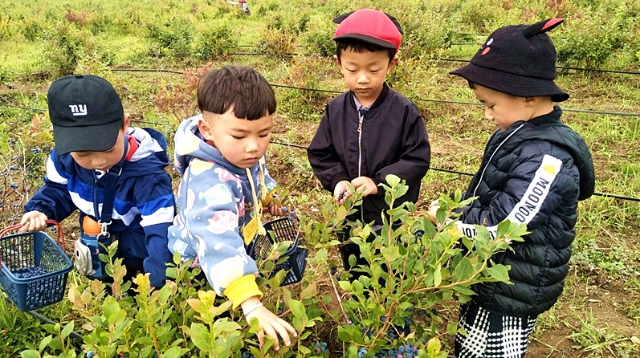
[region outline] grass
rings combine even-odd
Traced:
[[[27,130],[35,113],[44,116],[39,133],[48,132],[48,121],[42,112],[2,106],[8,104],[46,109],[45,93],[56,69],[44,48],[49,44],[46,36],[63,24],[71,27],[92,45],[74,49],[80,57],[74,72],[101,74],[114,83],[136,125],[155,127],[170,138],[180,120],[194,112],[193,93],[176,89],[187,84],[184,76],[169,73],[115,72],[112,68],[157,68],[181,70],[199,68],[207,61],[193,57],[152,56],[155,44],[149,36],[150,25],[165,26],[168,31],[179,32],[177,19],[186,19],[194,38],[187,48],[195,49],[201,33],[213,24],[229,24],[243,54],[258,51],[268,43],[274,54],[281,34],[294,40],[292,53],[313,54],[314,42],[328,39],[321,34],[334,28],[329,19],[354,5],[338,1],[256,0],[249,4],[254,15],[247,17],[224,1],[142,1],[132,5],[116,1],[98,4],[84,0],[57,1],[43,0],[36,2],[0,2],[0,98],[0,118],[7,126],[0,134],[1,140],[21,139],[0,154],[0,222],[4,225],[17,221],[24,202],[37,187],[44,168],[19,159],[32,149],[52,141],[35,136]],[[357,6],[381,8],[409,22],[418,10],[426,14],[432,11],[449,21],[437,25],[453,34],[452,42],[472,42],[477,44],[445,46],[416,58],[402,58],[388,80],[396,89],[414,101],[423,114],[432,146],[432,170],[424,177],[419,205],[426,205],[441,194],[464,189],[470,179],[468,175],[443,172],[438,169],[472,173],[477,169],[486,142],[494,127],[482,118],[481,106],[431,102],[430,100],[476,102],[465,81],[447,73],[464,63],[433,60],[437,58],[469,59],[490,32],[505,23],[537,21],[552,16],[565,16],[566,22],[550,34],[555,43],[572,44],[570,34],[586,31],[598,20],[594,16],[625,22],[638,7],[637,1],[602,1],[595,5],[587,1],[517,2],[487,0],[455,1],[360,1]],[[637,202],[596,196],[580,204],[571,274],[567,279],[564,295],[552,310],[540,316],[528,357],[635,357],[640,348],[631,338],[640,328],[640,248],[636,237],[640,227],[640,207]],[[565,111],[564,121],[582,135],[592,151],[597,171],[597,192],[640,198],[639,154],[640,116],[623,116]],[[572,96],[562,107],[568,109],[640,113],[640,75],[561,70],[557,83]],[[234,55],[212,59],[215,67],[232,63],[249,65],[259,69],[272,84],[343,91],[344,84],[331,57],[297,55],[283,59],[260,55]],[[326,102],[335,94],[276,88],[278,109],[273,141],[306,146],[310,142]],[[313,177],[303,149],[273,144],[269,152],[271,174],[290,191],[296,212],[311,216],[328,195]],[[601,41],[608,35],[630,39],[599,64],[598,68],[638,71],[640,60],[637,52],[640,29],[634,23],[608,32],[594,31],[585,40]],[[14,346],[36,340],[41,326],[28,316],[0,307],[0,330]],[[161,91],[184,96],[188,104],[161,111],[156,102]],[[55,318],[66,319],[58,314],[66,307],[62,302],[46,312]],[[427,38],[431,29],[411,27]],[[23,169],[12,172],[11,165]],[[11,189],[12,181],[21,185]]]

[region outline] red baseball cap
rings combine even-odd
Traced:
[[[372,9],[361,9],[356,11],[338,16],[333,21],[339,24],[334,34],[333,40],[346,39],[356,39],[375,44],[387,48],[392,48],[398,51],[400,47],[402,39],[402,30],[398,21],[392,16],[380,11]]]

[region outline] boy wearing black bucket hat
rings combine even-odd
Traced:
[[[561,24],[562,19],[550,19],[531,25],[503,26],[491,35],[466,66],[450,72],[466,79],[484,108],[484,116],[498,127],[487,143],[481,166],[470,183],[465,198],[479,197],[464,209],[457,224],[463,233],[473,236],[475,224],[484,225],[494,234],[498,224],[505,220],[526,224],[530,234],[524,237],[524,242],[512,243],[512,250],[492,257],[493,262],[511,266],[509,276],[512,284],[486,283],[475,285],[471,304],[461,305],[459,324],[467,333],[456,335],[455,347],[457,358],[484,357],[523,357],[538,315],[550,309],[562,293],[575,232],[578,201],[589,198],[594,192],[594,169],[589,149],[581,137],[560,120],[562,109],[552,103],[566,100],[569,96],[556,86],[556,51],[546,32]],[[437,209],[437,202],[431,206],[431,214]]]
[[[37,231],[45,228],[47,219],[62,221],[76,210],[80,211],[80,226],[85,234],[95,229],[102,243],[118,239],[118,253],[127,269],[126,280],[134,277],[138,272],[150,274],[151,285],[161,288],[166,278],[166,263],[173,261],[167,245],[167,230],[173,219],[175,209],[171,180],[164,168],[168,165],[169,161],[166,151],[166,141],[160,133],[153,130],[129,127],[130,115],[125,113],[119,96],[111,84],[103,78],[90,75],[73,75],[58,79],[52,83],[47,95],[49,114],[53,125],[55,146],[47,160],[44,186],[39,189],[25,206],[21,231]],[[111,279],[100,275],[93,270],[97,265],[90,260],[97,257],[79,240],[76,244],[76,266],[90,277],[105,280]],[[82,269],[77,265],[82,262]]]
[[[396,19],[380,11],[369,9],[362,9],[338,17],[333,21],[339,24],[334,34],[337,47],[336,62],[342,73],[349,90],[328,103],[316,133],[308,149],[308,158],[315,174],[325,189],[332,193],[336,202],[343,205],[345,197],[352,194],[347,184],[362,192],[363,200],[357,212],[348,216],[347,224],[360,220],[364,224],[373,222],[373,229],[379,231],[382,227],[381,215],[389,208],[385,201],[385,192],[378,188],[388,174],[394,174],[405,180],[409,188],[407,193],[395,201],[395,206],[407,201],[417,202],[421,180],[427,172],[430,162],[430,147],[424,122],[414,103],[388,87],[384,79],[398,61],[397,55],[402,39],[402,30]],[[358,245],[350,243],[340,247],[345,270],[350,270],[349,257],[354,254],[357,265],[367,265],[367,261],[361,258]],[[349,225],[340,235],[342,242],[350,237]],[[351,279],[357,279],[361,272],[353,271]]]

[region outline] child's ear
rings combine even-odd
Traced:
[[[388,66],[387,73],[388,73],[394,68],[397,63],[399,59],[398,55],[397,53],[391,61],[390,61]]]
[[[534,106],[535,105],[539,102],[539,97],[525,97],[524,96],[525,106],[530,107]]]
[[[126,133],[130,125],[130,119],[131,117],[129,113],[125,113],[123,120],[124,120],[124,131],[122,132]]]
[[[204,137],[205,140],[210,140],[210,127],[208,123],[203,119],[205,118],[200,118],[197,123],[200,134]]]
[[[334,55],[333,57],[338,67],[341,68],[341,62],[337,55]]]

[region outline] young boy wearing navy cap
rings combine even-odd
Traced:
[[[382,215],[389,208],[384,199],[385,193],[378,185],[385,182],[387,174],[393,174],[406,181],[409,188],[406,194],[395,201],[396,206],[408,201],[417,202],[421,180],[427,172],[430,162],[430,147],[424,121],[414,104],[409,100],[390,88],[385,82],[386,76],[397,63],[402,37],[402,30],[396,19],[380,11],[369,9],[361,9],[338,17],[334,21],[338,24],[333,37],[337,46],[335,58],[349,90],[330,101],[326,108],[316,133],[308,149],[308,158],[315,174],[325,189],[333,193],[334,201],[343,205],[345,196],[353,195],[346,184],[350,183],[363,197],[362,204],[355,213],[348,216],[347,225],[359,221],[366,224],[373,222],[373,229],[379,232],[382,227]],[[369,264],[360,255],[359,246],[350,242],[340,248],[345,270],[350,270],[349,257],[354,254],[357,266]],[[350,239],[350,229],[348,225],[339,236],[342,241]],[[356,279],[363,273],[352,270],[352,279]]]
[[[509,250],[493,257],[492,262],[510,266],[510,284],[498,282],[477,284],[471,288],[476,292],[470,303],[461,306],[459,324],[467,334],[458,333],[455,342],[456,356],[460,358],[523,357],[538,315],[550,309],[562,293],[571,253],[571,244],[575,236],[578,201],[589,198],[594,192],[595,175],[590,151],[582,138],[560,120],[562,109],[552,103],[566,100],[569,96],[554,83],[556,75],[556,51],[546,32],[561,24],[562,19],[550,19],[531,25],[514,25],[502,27],[491,34],[467,65],[451,72],[467,80],[476,97],[484,106],[484,116],[498,127],[487,143],[481,166],[470,183],[464,198],[479,197],[462,210],[457,226],[464,233],[475,233],[474,225],[484,225],[494,234],[498,224],[503,221],[526,224],[530,234],[524,236],[524,242],[514,242]],[[430,210],[433,216],[438,207],[435,201]]]
[[[175,210],[171,180],[164,168],[168,165],[169,159],[166,153],[166,139],[154,130],[129,127],[130,115],[125,113],[119,96],[111,84],[103,78],[90,75],[74,75],[61,78],[53,82],[47,94],[49,114],[53,125],[55,146],[47,160],[44,184],[25,205],[21,231],[36,231],[44,229],[49,218],[61,222],[76,210],[80,211],[80,226],[86,232],[98,227],[104,237],[119,241],[118,253],[127,269],[126,280],[134,277],[138,272],[150,274],[151,284],[155,287],[163,287],[166,277],[166,264],[173,260],[167,245],[167,230],[173,219]],[[80,249],[83,244],[79,240],[76,244],[76,252],[89,252]],[[99,279],[109,280],[108,276]],[[87,275],[96,273],[87,271]],[[105,211],[110,206],[114,209]]]

